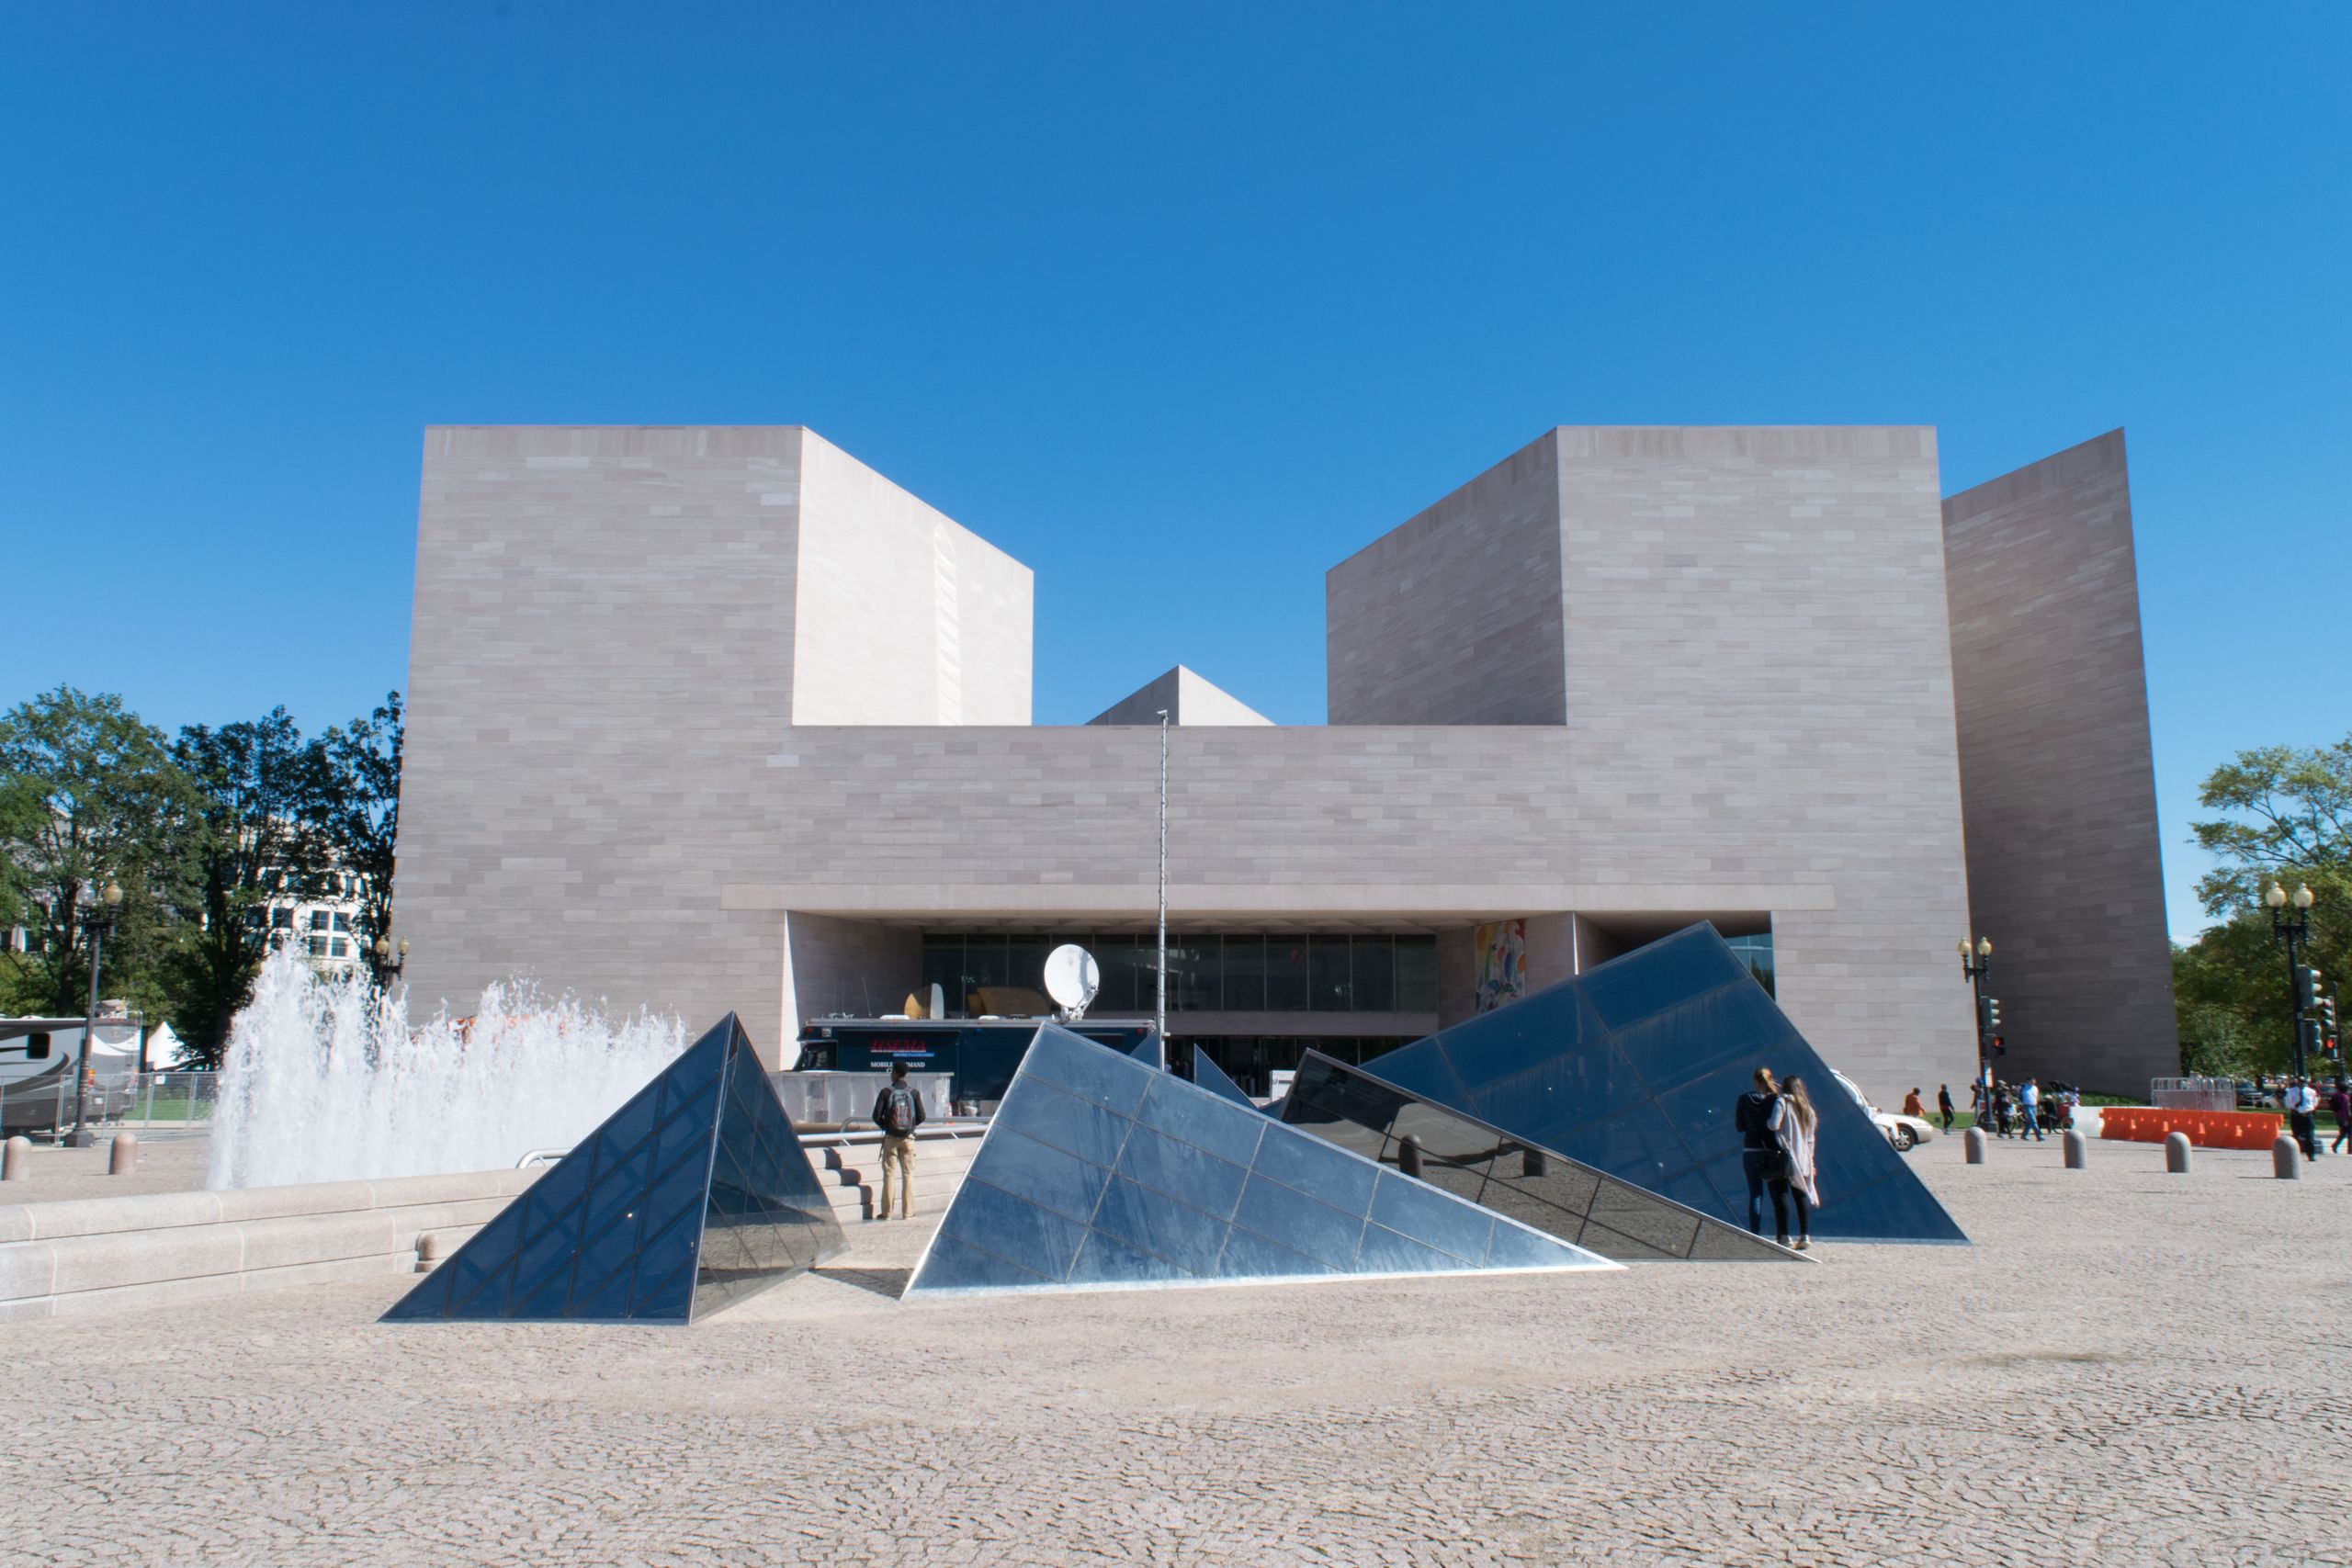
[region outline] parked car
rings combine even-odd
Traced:
[[[1865,1111],[1896,1151],[1907,1153],[1916,1144],[1934,1138],[1936,1127],[1927,1119],[1883,1111],[1870,1101],[1856,1084],[1833,1067],[1831,1073],[1838,1082]]]

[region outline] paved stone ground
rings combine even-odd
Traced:
[[[198,1190],[205,1186],[208,1138],[203,1132],[165,1126],[152,1131],[134,1126],[129,1129],[140,1140],[138,1165],[123,1177],[107,1175],[111,1138],[121,1129],[111,1125],[100,1129],[99,1142],[87,1148],[69,1148],[35,1141],[28,1152],[28,1173],[17,1181],[0,1182],[0,1203],[27,1203],[75,1199]]]
[[[28,1328],[15,1337],[11,1427],[0,1452],[0,1562],[10,1563],[1283,1564],[1697,1563],[2352,1564],[2352,1394],[2346,1392],[2352,1159],[2329,1158],[2295,1185],[2268,1180],[2267,1156],[2201,1152],[2194,1176],[2167,1178],[2156,1145],[2096,1145],[2091,1173],[2064,1173],[2057,1145],[2003,1146],[1978,1170],[1941,1140],[1913,1159],[1980,1243],[1973,1248],[1827,1247],[1817,1267],[1656,1265],[1614,1275],[1123,1293],[901,1306],[887,1296],[920,1247],[922,1226],[862,1226],[854,1257],[685,1331],[550,1325],[377,1326],[401,1280],[313,1288]]]

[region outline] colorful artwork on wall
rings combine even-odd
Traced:
[[[1478,955],[1474,1011],[1486,1012],[1519,998],[1526,989],[1526,921],[1521,919],[1487,923],[1475,928],[1474,942]]]

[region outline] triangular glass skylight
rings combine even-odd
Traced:
[[[1615,1269],[1616,1264],[1329,1144],[1054,1025],[1041,1027],[905,1294],[1327,1280],[1408,1274]]]
[[[1822,1203],[1811,1220],[1814,1237],[1865,1241],[1964,1243],[1967,1238],[1713,927],[1702,922],[1364,1064],[1367,1073],[1419,1099],[1455,1109],[1543,1149],[1556,1151],[1607,1176],[1747,1229],[1748,1194],[1733,1110],[1758,1066],[1803,1077],[1818,1115],[1815,1157]]]
[[[1804,1257],[1717,1218],[1650,1193],[1459,1112],[1405,1093],[1365,1071],[1309,1050],[1298,1070],[1282,1111],[1283,1122],[1385,1165],[1404,1169],[1417,1155],[1420,1179],[1551,1235],[1620,1262],[1669,1259],[1804,1261]]]
[[[484,1319],[688,1322],[798,1272],[847,1247],[821,1186],[759,1060],[731,1012],[384,1314],[386,1320]]]

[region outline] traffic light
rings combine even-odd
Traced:
[[[2310,965],[2297,965],[2294,972],[2295,995],[2298,1007],[2307,1011],[2314,1009],[2318,1001],[2321,973],[2317,968]]]
[[[1978,1018],[1980,1035],[1990,1038],[1999,1030],[2001,1021],[1998,999],[1991,997],[1980,997],[1978,1000]]]
[[[2002,1036],[1996,1035],[1991,1037],[1989,1043],[1991,1055],[1997,1056],[2005,1055],[2006,1049],[2005,1041]]]

